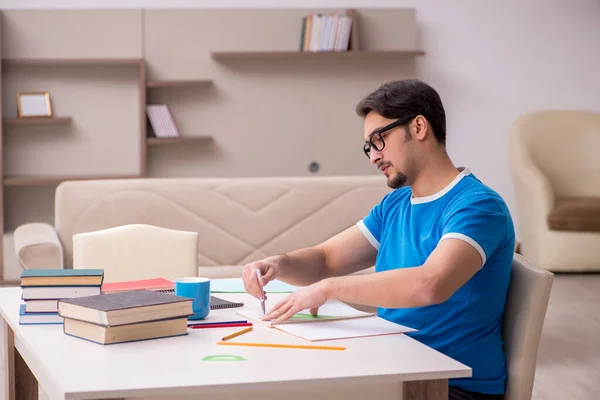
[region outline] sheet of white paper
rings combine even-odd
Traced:
[[[275,328],[308,341],[318,341],[343,339],[394,334],[398,334],[402,333],[416,331],[414,329],[393,323],[379,317],[373,316],[371,317],[334,321],[330,321],[319,323],[306,323],[275,325]]]
[[[373,314],[360,311],[341,302],[333,300],[330,300],[319,308],[317,317],[311,317],[308,309],[300,311],[296,317],[298,319],[290,319],[284,322],[287,324],[323,324],[325,321],[330,322],[326,317],[351,318],[359,318],[373,315]],[[260,310],[241,310],[237,313],[249,319],[261,322],[267,325],[271,325],[271,321],[261,321],[262,316]],[[269,308],[267,304],[267,313],[269,312]]]
[[[211,280],[210,287],[211,293],[246,293],[243,282],[241,278],[228,278],[226,279]],[[273,280],[264,287],[265,293],[289,293],[297,291],[298,287],[286,283],[278,280]]]

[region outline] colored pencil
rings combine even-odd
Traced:
[[[195,329],[219,328],[238,327],[243,327],[252,326],[252,323],[240,323],[238,324],[224,324],[204,325],[188,325],[188,328]]]
[[[244,329],[235,333],[229,335],[222,338],[222,341],[225,341],[243,334],[248,332],[252,331],[253,328],[251,327]]]
[[[282,348],[303,349],[331,350],[345,350],[345,347],[323,346],[298,345],[277,344],[261,343],[253,343],[231,342],[225,342],[217,342],[217,345],[241,346],[264,347]]]
[[[233,324],[248,323],[248,321],[246,320],[225,321],[207,322],[199,322],[191,321],[192,320],[188,321],[188,326],[205,325],[218,325]]]

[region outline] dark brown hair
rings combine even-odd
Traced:
[[[384,117],[390,119],[402,119],[412,115],[416,116],[421,115],[426,118],[430,125],[437,140],[440,144],[445,145],[446,139],[446,124],[445,111],[440,96],[431,86],[417,79],[407,79],[389,82],[383,85],[360,101],[356,108],[356,113],[364,119],[369,112],[374,111]]]

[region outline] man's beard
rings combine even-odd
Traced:
[[[389,178],[387,183],[389,187],[393,189],[397,189],[405,186],[405,185],[407,181],[407,176],[399,171],[395,169],[395,173],[393,177]]]

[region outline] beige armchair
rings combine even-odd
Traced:
[[[520,253],[541,267],[551,271],[600,271],[600,168],[600,114],[591,112],[570,110],[552,111],[548,110],[529,113],[518,118],[512,127],[510,141],[511,170],[516,194],[519,227]]]
[[[527,400],[531,399],[536,369],[537,357],[540,339],[553,281],[553,273],[535,266],[519,254],[515,254],[513,261],[502,328],[508,372],[504,400]]]
[[[104,282],[113,282],[144,279],[149,279],[161,277],[172,280],[176,278],[184,277],[197,276],[198,233],[174,230],[145,224],[130,224],[97,231],[75,234],[73,238],[73,269],[104,269]]]

